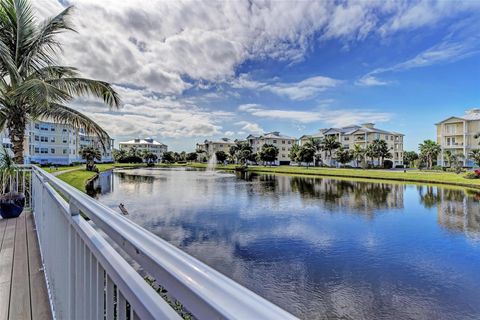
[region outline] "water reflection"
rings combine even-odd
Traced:
[[[110,182],[98,197],[101,201],[115,209],[121,201],[126,204],[131,219],[158,235],[256,292],[300,317],[307,319],[475,319],[480,317],[480,291],[476,284],[480,283],[480,244],[477,239],[480,231],[478,195],[451,189],[397,184],[354,182],[356,181],[265,175],[239,175],[179,170],[140,169],[119,171],[110,176]]]

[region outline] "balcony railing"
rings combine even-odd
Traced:
[[[198,319],[295,319],[295,317],[139,226],[118,213],[41,169],[33,166],[32,178],[33,209],[51,303],[56,319],[131,319],[181,319],[178,315],[144,279],[138,270],[154,278],[157,282],[168,290],[168,294],[178,300]],[[134,268],[132,262],[139,267]],[[130,262],[125,259],[126,254]]]

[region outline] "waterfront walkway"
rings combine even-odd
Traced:
[[[23,213],[16,219],[0,219],[0,320],[43,320],[52,319],[48,297],[47,289],[41,262],[40,252],[32,214],[28,211]]]

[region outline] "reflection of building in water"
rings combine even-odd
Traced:
[[[480,204],[479,200],[480,194],[472,195],[462,191],[437,188],[436,192],[438,199],[437,203],[438,219],[439,224],[450,231],[462,232],[470,236],[479,237],[480,235]]]
[[[262,175],[257,176],[253,174],[242,178],[249,180],[254,179],[263,183],[260,184],[252,184],[250,192],[257,194],[271,194],[277,196],[292,192],[297,192],[302,201],[307,204],[323,204],[325,208],[332,211],[353,212],[371,216],[375,210],[404,208],[404,190],[405,186],[400,184],[376,183],[356,182],[344,180],[339,180],[319,178],[297,177],[274,175]]]

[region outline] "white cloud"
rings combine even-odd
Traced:
[[[367,74],[356,81],[357,86],[358,85],[365,86],[380,86],[389,84],[389,82],[379,79],[371,74]]]
[[[298,82],[292,82],[288,83],[284,82],[274,82],[270,83],[251,80],[247,75],[243,74],[231,82],[231,86],[234,88],[241,88],[262,91],[269,91],[278,95],[287,97],[293,100],[303,100],[311,98],[328,89],[335,87],[343,81],[323,76],[318,76],[310,77]]]
[[[356,85],[373,86],[385,85],[389,83],[378,78],[378,75],[390,72],[404,71],[416,68],[426,67],[441,63],[450,63],[458,61],[480,52],[480,37],[478,33],[480,26],[477,21],[465,20],[451,27],[452,31],[438,43],[420,52],[411,58],[388,67],[378,68],[366,74],[356,81]]]
[[[110,111],[106,108],[99,107],[98,103],[87,101],[77,101],[74,106],[96,121],[114,137],[157,136],[167,138],[200,137],[205,137],[220,134],[222,130],[222,123],[232,118],[234,113],[219,111],[212,111],[201,108],[187,100],[166,98],[160,98],[145,90],[138,90],[116,87],[126,104],[120,111]]]
[[[241,126],[241,128],[239,134],[249,133],[254,134],[263,134],[265,131],[261,128],[259,124],[253,122],[245,121],[240,121],[235,123],[235,125]]]
[[[263,118],[281,120],[288,120],[302,123],[323,122],[332,126],[344,126],[366,122],[372,122],[376,123],[389,121],[393,115],[389,113],[370,111],[366,110],[348,109],[330,109],[323,108],[318,110],[306,111],[302,111],[275,109],[268,109],[260,105],[252,104],[240,105],[238,109],[240,111],[246,112],[254,116]]]
[[[402,29],[411,29],[433,24],[454,14],[476,10],[479,2],[427,1],[422,2],[400,1],[243,1],[145,1],[139,6],[138,1],[94,0],[71,0],[76,9],[72,17],[77,33],[69,33],[62,36],[65,63],[76,66],[88,76],[120,84],[140,86],[167,95],[179,94],[201,81],[222,82],[235,76],[236,67],[247,60],[269,58],[293,62],[302,60],[317,39],[340,39],[344,41],[360,41],[370,35],[380,33],[384,36]],[[330,86],[316,82],[301,88],[270,87],[272,91],[296,99],[303,99],[318,91],[318,84],[322,88]],[[43,17],[59,13],[63,8],[57,0],[35,0],[34,4]]]

